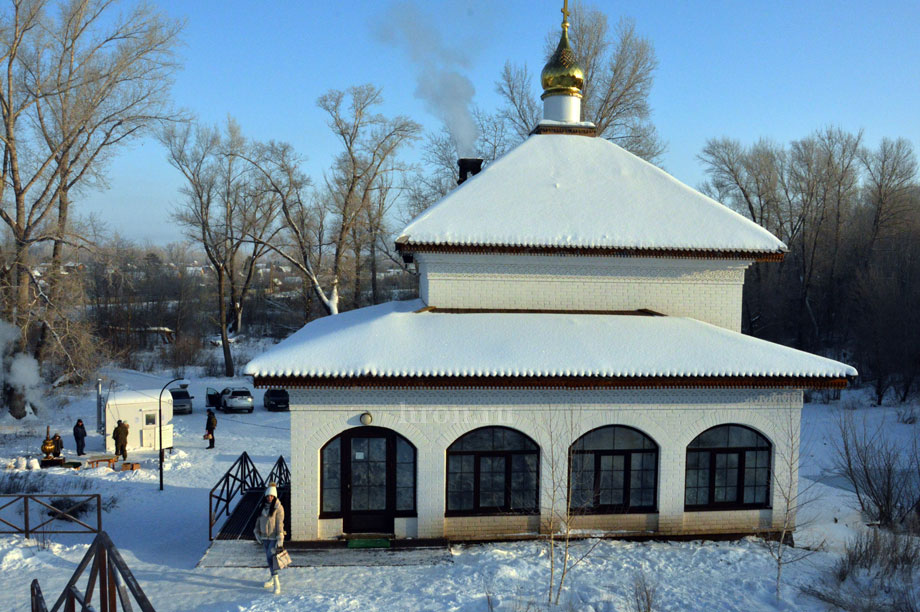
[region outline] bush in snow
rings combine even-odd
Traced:
[[[847,543],[843,555],[831,571],[831,575],[818,583],[804,588],[804,593],[842,610],[857,612],[911,612],[920,611],[920,595],[915,577],[920,567],[920,540],[912,534],[902,534],[876,529],[870,529],[858,535]]]
[[[862,511],[872,521],[877,522],[883,527],[892,528],[901,526],[915,517],[920,506],[920,446],[915,442],[912,447],[906,447],[885,434],[881,425],[872,431],[865,421],[857,422],[852,413],[841,413],[838,423],[839,438],[835,442],[835,469],[853,488]]]
[[[654,612],[656,596],[658,586],[656,581],[648,576],[644,570],[640,570],[636,575],[633,582],[631,605],[634,612]]]
[[[35,359],[25,353],[13,353],[19,337],[19,330],[6,322],[0,320],[0,400],[4,409],[17,419],[21,419],[34,411],[40,404],[41,395],[40,386],[41,381],[39,365]]]

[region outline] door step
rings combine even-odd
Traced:
[[[347,548],[391,548],[391,534],[348,534],[345,536],[347,543]]]

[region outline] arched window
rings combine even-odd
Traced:
[[[746,508],[764,508],[770,505],[770,465],[771,445],[765,437],[750,428],[738,425],[723,425],[709,429],[698,436],[688,445],[685,493],[685,508],[691,510]]]
[[[638,430],[623,426],[605,426],[586,433],[571,446],[570,464],[571,506],[575,509],[598,513],[650,512],[655,510],[657,497],[657,476],[658,448],[653,440]]]
[[[457,439],[447,450],[447,514],[459,515],[468,514],[490,514],[509,513],[530,514],[538,512],[539,448],[530,438],[519,432],[505,427],[485,427],[470,432]]]

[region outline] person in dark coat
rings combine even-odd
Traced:
[[[126,450],[128,434],[128,424],[120,421],[113,433],[113,437],[115,441],[115,453],[116,457],[121,455],[126,462],[127,458],[127,452]]]
[[[52,439],[54,445],[54,449],[52,453],[54,458],[60,457],[62,453],[63,446],[63,442],[59,433],[55,433]]]
[[[78,419],[73,429],[73,434],[78,457],[84,455],[86,432],[82,419]]]
[[[212,449],[215,448],[214,430],[216,429],[217,421],[216,417],[214,413],[211,409],[208,409],[207,412],[206,431],[209,436],[209,444],[208,449]]]

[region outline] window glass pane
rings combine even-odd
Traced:
[[[398,437],[396,443],[397,453],[397,457],[396,459],[398,463],[406,463],[415,461],[415,453],[413,447],[406,441]]]
[[[453,455],[448,457],[447,509],[454,511],[472,510],[474,506],[473,502],[474,486],[474,455]]]
[[[687,468],[685,497],[687,505],[705,505],[709,503],[709,460],[710,454],[707,452],[697,452],[691,451],[687,453]]]
[[[386,461],[386,438],[371,438],[368,440],[369,452],[369,457],[371,461]]]
[[[531,509],[536,507],[537,487],[538,489],[536,466],[536,454],[512,455],[511,470],[512,474],[511,491],[511,509]]]
[[[594,506],[594,454],[575,453],[571,457],[571,470],[570,474],[572,490],[572,499],[571,503],[573,507],[583,508]]]
[[[448,448],[448,452],[465,451],[517,450],[537,450],[536,445],[520,432],[500,427],[488,427],[478,429],[463,435]]]
[[[412,487],[414,483],[415,466],[411,463],[398,463],[396,467],[396,487]]]
[[[484,456],[480,458],[479,475],[480,479],[479,486],[479,506],[484,508],[489,507],[503,507],[505,503],[505,456]]]
[[[625,481],[625,457],[621,455],[603,455],[600,459],[600,467],[598,489],[599,504],[604,505],[622,505],[625,501],[624,485]]]
[[[581,437],[576,443],[577,450],[612,450],[614,447],[614,427],[604,427],[590,432]]]
[[[339,512],[341,508],[341,439],[337,438],[322,450],[322,481],[323,499],[322,512]]]
[[[728,446],[729,426],[720,426],[702,433],[688,446],[691,448],[719,448]]]
[[[653,448],[651,441],[643,434],[633,429],[625,427],[615,427],[615,435],[614,448],[617,450],[628,450],[649,448]]]
[[[397,487],[396,492],[396,509],[405,511],[414,509],[414,488],[410,487]]]

